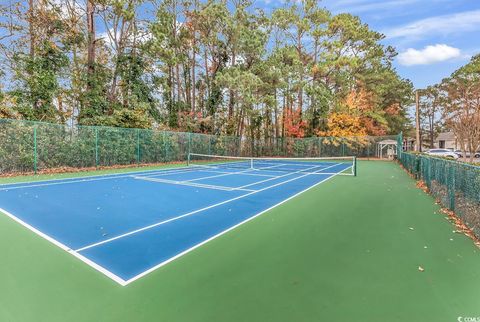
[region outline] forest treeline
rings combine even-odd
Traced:
[[[75,124],[168,129],[264,139],[281,137],[375,135],[396,134],[408,127],[406,108],[412,101],[412,84],[400,77],[391,65],[396,53],[394,48],[382,44],[384,35],[371,29],[357,17],[346,13],[335,15],[325,9],[319,1],[312,0],[287,2],[269,12],[256,8],[255,2],[242,0],[162,0],[96,0],[86,1],[64,0],[14,0],[0,5],[0,54],[1,64],[0,117]]]

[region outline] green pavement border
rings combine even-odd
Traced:
[[[359,161],[359,177],[337,177],[310,190],[125,287],[120,286],[72,256],[21,226],[6,216],[0,217],[0,321],[10,322],[103,321],[166,321],[172,322],[259,321],[285,322],[312,321],[457,321],[458,317],[480,317],[480,251],[468,237],[452,232],[456,229],[444,217],[434,199],[415,186],[415,182],[394,162]]]

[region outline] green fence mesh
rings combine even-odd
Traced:
[[[371,157],[387,157],[387,146],[380,143],[395,140],[393,136],[377,137],[359,137],[345,138],[329,137],[248,139],[230,136],[219,136],[191,133],[161,131],[142,129],[132,129],[95,126],[71,126],[32,121],[0,119],[0,174],[19,172],[32,172],[66,168],[94,168],[111,166],[179,162],[185,161],[189,152],[205,154],[240,156],[330,157],[344,156]]]
[[[384,145],[383,151],[379,149],[381,142],[387,143],[396,144],[396,136],[379,136],[375,137],[369,136],[364,137],[320,137],[298,138],[273,138],[266,140],[259,139],[252,142],[252,140],[245,140],[242,145],[242,154],[248,156],[274,156],[297,157],[327,157],[350,156],[355,156],[363,158],[378,157],[387,158],[388,145]]]
[[[480,167],[461,162],[428,156],[427,155],[404,152],[400,154],[399,159],[404,168],[419,180],[423,180],[431,192],[441,203],[445,207],[455,212],[463,221],[468,226],[472,229],[476,236],[480,238]]]

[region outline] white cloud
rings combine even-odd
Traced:
[[[430,35],[440,34],[441,35],[471,31],[480,30],[480,10],[475,10],[455,14],[433,17],[419,20],[409,24],[384,31],[388,38],[401,38],[405,37],[414,38],[421,38]]]
[[[392,0],[376,2],[377,1],[372,2],[371,0],[342,0],[333,2],[331,6],[335,12],[350,12],[359,13],[368,12],[383,11],[389,9],[397,9],[400,7],[404,7],[419,2],[419,0]]]
[[[407,49],[406,51],[399,54],[398,57],[399,63],[406,66],[419,65],[427,65],[448,60],[455,58],[461,57],[461,53],[460,49],[443,44],[438,44],[434,45],[431,45],[419,50],[412,48]]]

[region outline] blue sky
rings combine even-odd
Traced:
[[[374,30],[379,31],[386,35],[385,44],[393,45],[399,53],[395,61],[395,66],[402,77],[410,79],[417,89],[438,83],[458,68],[468,62],[471,56],[480,52],[480,0],[324,0],[320,3],[334,14],[347,12],[357,15]],[[263,0],[266,8],[282,6],[280,0]]]

